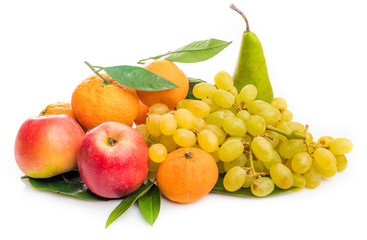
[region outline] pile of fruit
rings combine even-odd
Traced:
[[[100,200],[123,198],[123,200],[109,216],[106,227],[127,210],[135,201],[139,201],[139,206],[148,222],[153,224],[159,212],[161,193],[174,202],[187,203],[197,201],[211,192],[237,195],[262,197],[304,187],[314,188],[319,185],[323,177],[330,178],[347,167],[346,155],[354,147],[349,139],[324,136],[315,141],[307,126],[293,120],[292,112],[287,109],[287,102],[281,97],[274,98],[268,75],[261,45],[255,34],[249,31],[247,20],[242,12],[232,5],[230,6],[246,20],[247,28],[243,35],[241,50],[233,77],[225,71],[215,73],[213,84],[188,77],[174,62],[194,63],[206,60],[216,55],[231,43],[215,39],[194,42],[177,50],[139,61],[139,63],[152,59],[145,67],[129,66],[99,67],[86,63],[95,74],[78,84],[72,94],[70,103],[60,102],[48,105],[38,116],[27,119],[19,129],[15,144],[15,160],[33,187],[65,194],[84,199]]]

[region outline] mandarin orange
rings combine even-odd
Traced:
[[[176,66],[173,62],[166,60],[156,60],[144,66],[144,68],[170,81],[178,86],[178,88],[168,89],[170,90],[154,91],[147,91],[137,90],[139,98],[143,103],[149,107],[156,103],[163,103],[167,105],[171,110],[175,107],[179,101],[186,98],[189,88],[189,83],[187,78],[183,71]]]
[[[134,121],[135,125],[137,126],[141,124],[145,124],[146,122],[147,115],[149,111],[149,107],[144,104],[140,101],[139,100],[139,105],[138,114]]]
[[[77,120],[77,119],[72,109],[72,107],[70,103],[64,102],[58,102],[51,104],[47,105],[45,109],[44,109],[40,112],[39,116],[52,115],[57,115],[64,114],[69,116],[75,120],[76,122]]]
[[[103,79],[96,75],[91,76],[83,81],[77,86],[72,95],[71,105],[74,112],[81,125],[89,130],[99,125],[104,122],[113,121],[124,123],[131,126],[138,113],[139,105],[139,100],[135,90],[131,88],[122,85],[115,81],[107,75],[103,73],[103,77],[107,79],[111,84],[106,84]]]
[[[210,192],[216,183],[218,178],[218,169],[214,158],[208,153],[198,148],[190,147],[192,148],[180,148],[175,150],[168,154],[166,159],[159,165],[156,177],[157,185],[162,194],[172,201],[183,203],[188,203],[196,201],[202,198]]]

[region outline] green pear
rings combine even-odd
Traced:
[[[262,46],[258,38],[254,33],[249,31],[249,25],[247,19],[243,13],[231,3],[230,7],[241,15],[244,19],[246,23],[246,29],[243,34],[241,46],[237,63],[233,77],[234,85],[240,93],[240,91],[245,85],[252,84],[256,86],[258,90],[257,99],[259,99],[270,103],[273,99],[273,92],[271,84],[269,78],[265,58],[263,52]]]

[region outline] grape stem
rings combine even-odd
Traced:
[[[306,138],[304,134],[299,132],[299,131],[294,130],[290,133],[284,131],[269,125],[265,127],[267,128],[266,129],[271,131],[276,132],[286,137],[288,140],[293,139],[301,139],[305,140]]]

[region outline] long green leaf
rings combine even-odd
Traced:
[[[27,177],[22,178],[28,178],[29,183],[35,188],[42,190],[54,192],[74,197],[85,200],[108,200],[98,196],[93,193],[86,187],[81,178],[78,171],[71,171],[66,173],[49,178],[43,179],[38,179]]]
[[[193,90],[194,86],[200,83],[204,82],[206,81],[196,78],[194,78],[188,77],[189,85],[189,90],[187,95],[186,98],[196,100],[198,100],[198,98],[196,98],[193,94]]]
[[[160,209],[161,199],[161,195],[159,190],[157,186],[155,185],[154,184],[146,194],[139,198],[138,203],[139,201],[139,207],[143,216],[150,225],[153,225],[155,221],[158,216]]]
[[[150,188],[151,188],[153,184],[154,183],[149,181],[145,184],[144,184],[137,190],[133,193],[127,196],[111,213],[108,218],[105,228],[106,228],[117,219],[125,212],[142,196],[147,193]]]
[[[119,83],[128,87],[140,90],[149,91],[154,91],[167,90],[175,88],[178,88],[178,86],[170,81],[144,68],[135,66],[125,65],[120,66],[104,67],[104,71],[112,78]]]
[[[218,193],[222,194],[238,196],[245,197],[256,197],[251,193],[251,189],[249,188],[241,188],[238,190],[234,192],[230,192],[225,189],[223,185],[224,174],[220,174],[218,180],[216,184],[211,191],[213,193]],[[280,194],[286,192],[293,191],[299,188],[295,187],[292,187],[288,189],[281,189],[277,187],[275,187],[273,192],[270,194],[268,196]]]
[[[190,63],[194,63],[204,61],[209,59],[215,56],[230,44],[233,43],[212,38],[211,39],[193,42],[187,45],[177,49],[174,51],[170,51],[164,54],[159,55],[145,59],[140,60],[138,63],[142,64],[145,61],[150,59],[155,60],[165,57],[165,59],[173,62]]]

